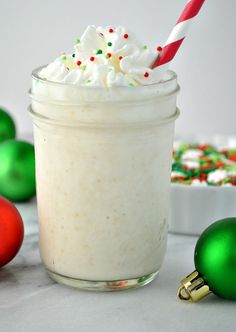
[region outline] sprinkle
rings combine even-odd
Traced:
[[[100,49],[95,53],[98,54],[102,54],[104,52]]]
[[[145,78],[149,77],[149,73],[147,72],[145,72],[144,75]]]
[[[158,46],[157,49],[158,52],[161,52],[162,51],[162,47],[160,46]]]
[[[95,57],[93,56],[92,57],[91,55],[90,60],[92,63],[95,59]]]
[[[109,33],[113,33],[114,31],[111,27],[108,31]]]
[[[111,53],[107,53],[107,58],[111,58],[112,54]]]
[[[73,52],[72,57],[75,57],[75,54]]]
[[[126,40],[129,36],[127,33],[123,35],[123,36]]]
[[[86,65],[82,65],[84,66],[81,66],[81,68],[84,72],[85,71],[87,66]]]
[[[90,83],[91,83],[91,80],[89,79],[85,82]]]
[[[236,162],[236,152],[235,154],[231,154],[229,157],[229,160],[234,161]]]
[[[76,44],[80,44],[80,39],[76,39]]]
[[[110,42],[107,43],[108,46],[112,46],[112,43]]]
[[[62,60],[66,60],[67,58],[66,54],[65,56],[64,54],[62,57]]]
[[[129,87],[133,87],[136,86],[132,83],[129,83],[128,85]]]
[[[77,62],[78,67],[79,66],[83,63],[79,60]]]
[[[123,59],[123,56],[119,56],[118,59],[121,60]]]
[[[147,44],[146,46],[145,44],[143,47],[144,50],[147,50],[148,48]]]
[[[99,33],[100,35],[100,36],[104,37],[104,34],[103,33]]]

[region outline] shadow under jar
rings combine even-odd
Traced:
[[[54,280],[67,285],[90,290],[118,290],[142,286],[153,280],[161,267],[166,249],[167,223],[169,204],[170,178],[174,124],[179,112],[176,106],[176,97],[179,89],[176,74],[170,71],[163,82],[147,86],[129,87],[91,87],[45,81],[38,76],[39,69],[34,70],[32,88],[30,92],[32,101],[29,111],[33,118],[36,159],[37,196],[39,219],[40,251],[42,260],[49,274]]]

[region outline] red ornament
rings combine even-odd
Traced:
[[[95,57],[91,56],[90,58],[90,62],[91,60],[93,62],[95,59]]]
[[[158,46],[157,49],[158,52],[161,52],[162,51],[162,47],[160,46]]]
[[[123,59],[123,56],[119,56],[118,59],[121,60]]]
[[[107,53],[107,57],[109,58],[113,55],[111,53]]]
[[[24,228],[22,219],[20,214],[15,206],[9,201],[1,196],[0,197],[0,267],[4,266],[14,258],[19,250],[22,244],[24,235]]]
[[[123,36],[126,40],[129,36],[127,33],[123,35]]]
[[[109,33],[113,33],[115,31],[111,28],[107,31],[109,31]]]
[[[149,73],[147,72],[145,72],[144,75],[145,78],[149,77]]]
[[[78,67],[79,66],[83,63],[79,60],[77,62]]]

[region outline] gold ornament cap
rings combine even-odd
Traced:
[[[180,300],[196,302],[200,300],[206,296],[211,293],[209,287],[204,280],[199,274],[196,270],[182,280],[181,281],[181,286],[179,287],[177,295]]]

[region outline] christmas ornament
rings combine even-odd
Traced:
[[[5,109],[0,108],[0,143],[8,139],[10,139],[15,138],[16,130],[14,122],[10,115],[4,110]]]
[[[24,228],[22,219],[20,214],[14,205],[6,199],[0,196],[0,267],[4,266],[14,258],[19,250],[22,244],[24,235]]]
[[[227,218],[216,222],[209,226],[202,234],[196,244],[194,256],[194,261],[196,270],[181,281],[181,286],[178,291],[178,295],[179,299],[184,300],[197,301],[212,292],[217,295],[225,299],[236,300],[236,218]]]
[[[0,145],[0,195],[1,195],[13,201],[23,201],[28,199],[35,195],[35,163],[34,148],[32,144],[22,141],[8,140]]]

